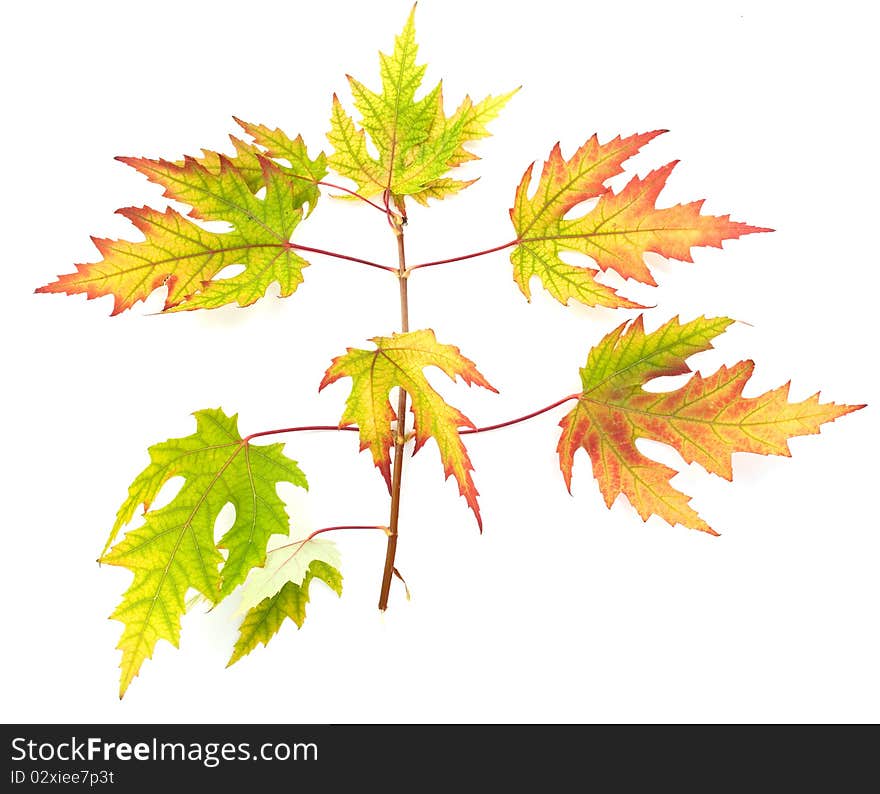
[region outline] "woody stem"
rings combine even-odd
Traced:
[[[387,608],[390,587],[395,568],[394,564],[397,546],[402,477],[403,455],[406,433],[406,418],[407,396],[405,389],[399,388],[397,411],[397,426],[395,439],[391,488],[391,504],[386,555],[378,607],[383,611]],[[409,329],[407,283],[408,283],[406,266],[403,227],[395,223],[393,227],[396,235],[398,254],[398,265],[397,276],[399,284],[399,294],[402,332],[406,333]]]

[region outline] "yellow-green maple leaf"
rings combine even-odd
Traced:
[[[269,536],[288,534],[290,520],[275,487],[282,480],[307,489],[307,480],[295,462],[282,454],[283,444],[255,445],[238,433],[236,416],[229,417],[217,408],[196,412],[196,433],[150,446],[150,465],[134,480],[106,545],[111,545],[121,528],[131,521],[139,505],[145,507],[144,525],[127,532],[123,539],[101,557],[101,562],[124,567],[134,572],[134,580],[111,617],[124,623],[124,630],[118,646],[122,653],[120,695],[124,693],[145,660],[151,657],[156,644],[162,638],[177,646],[188,590],[193,589],[215,604],[245,580],[252,568],[265,565]],[[182,488],[167,505],[152,511],[150,507],[165,483],[174,477],[184,477]],[[213,536],[216,518],[228,503],[235,507],[235,523],[217,542]]]
[[[389,192],[389,198],[403,212],[405,195],[423,204],[430,198],[442,199],[468,186],[474,180],[457,180],[447,177],[448,171],[477,156],[464,147],[467,143],[489,135],[486,125],[495,118],[515,91],[498,96],[489,96],[476,104],[467,96],[451,116],[445,114],[441,82],[420,99],[416,99],[427,67],[416,64],[417,50],[413,9],[403,30],[396,38],[392,55],[380,53],[381,92],[377,94],[349,75],[349,80],[355,106],[362,116],[359,128],[334,94],[328,139],[335,149],[328,160],[332,168],[357,184],[359,193],[367,198]],[[378,151],[378,159],[371,156],[366,135]]]
[[[646,252],[691,262],[690,248],[700,246],[720,247],[723,240],[772,230],[731,221],[729,216],[701,215],[702,200],[660,209],[654,205],[676,162],[670,163],[643,178],[635,177],[617,194],[606,186],[606,181],[622,172],[622,164],[663,131],[654,131],[600,143],[595,134],[566,161],[557,143],[544,164],[533,197],[528,196],[532,165],[525,172],[517,189],[510,216],[518,237],[509,258],[514,268],[514,280],[528,300],[531,295],[530,281],[535,276],[554,298],[565,305],[571,300],[590,306],[618,308],[643,308],[597,279],[599,270],[566,263],[559,255],[567,250],[592,257],[600,270],[614,269],[621,277],[652,285],[656,284],[643,259]],[[591,199],[597,199],[596,205],[581,217],[567,217],[576,206]]]
[[[571,488],[573,458],[578,449],[584,449],[591,459],[594,475],[608,507],[623,493],[644,520],[654,514],[673,524],[717,534],[689,504],[690,498],[669,484],[676,471],[645,456],[635,445],[639,438],[653,439],[673,447],[687,463],[697,462],[710,472],[732,479],[731,454],[736,451],[790,456],[787,440],[794,436],[818,433],[821,425],[863,407],[820,402],[817,394],[799,403],[788,402],[789,384],[750,399],[742,395],[755,364],[745,360],[706,377],[697,372],[683,387],[669,392],[649,392],[642,387],[653,378],[690,373],[686,358],[712,347],[711,342],[734,321],[726,318],[700,318],[683,324],[676,317],[651,333],[645,332],[641,314],[631,325],[621,324],[590,351],[587,364],[581,371],[582,390],[576,406],[561,420],[562,431],[557,448],[566,485]]]
[[[289,239],[303,216],[303,209],[295,203],[302,197],[302,182],[289,177],[272,161],[256,153],[266,195],[260,199],[254,194],[252,163],[244,172],[222,154],[199,161],[188,157],[181,163],[141,158],[118,158],[165,187],[165,195],[192,206],[191,218],[228,222],[233,228],[227,232],[208,231],[170,207],[163,212],[146,207],[119,209],[147,238],[142,242],[93,239],[104,260],[98,263],[77,265],[75,271],[36,291],[86,295],[90,299],[106,295],[114,295],[114,315],[145,299],[155,290],[167,285],[166,311],[212,308],[233,303],[246,307],[262,297],[272,283],[279,283],[282,298],[291,295],[302,281],[302,270],[309,264],[297,254]],[[245,269],[235,276],[213,280],[228,265],[244,265]]]
[[[482,527],[477,498],[478,494],[471,475],[473,467],[458,431],[461,427],[474,428],[473,422],[449,404],[431,387],[422,369],[431,366],[437,367],[453,380],[459,376],[469,385],[477,385],[496,392],[471,361],[463,356],[457,347],[438,343],[432,330],[426,329],[370,339],[376,346],[376,350],[348,349],[345,355],[335,358],[324,375],[320,389],[344,377],[352,378],[352,388],[339,426],[358,425],[361,450],[369,449],[390,490],[391,484],[390,449],[394,441],[392,423],[399,419],[389,401],[389,392],[396,387],[403,388],[411,398],[417,452],[429,438],[434,438],[438,446],[446,477],[455,476],[461,492]]]
[[[243,176],[254,193],[264,186],[261,158],[271,159],[277,168],[291,179],[293,207],[298,208],[308,204],[307,216],[315,209],[319,196],[319,183],[327,174],[327,159],[324,152],[319,152],[316,158],[312,159],[301,136],[292,139],[279,128],[273,129],[261,124],[254,124],[232,117],[253,140],[253,144],[247,143],[232,135],[228,136],[235,150],[235,155],[227,158]],[[203,150],[203,156],[197,160],[211,170],[218,171],[224,154],[209,150]]]

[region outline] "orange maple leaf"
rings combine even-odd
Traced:
[[[734,321],[724,318],[700,318],[682,325],[676,317],[652,333],[645,333],[641,314],[631,325],[621,324],[591,350],[586,367],[581,370],[583,389],[576,406],[561,421],[562,432],[557,448],[564,480],[570,491],[574,453],[582,447],[591,458],[594,475],[608,507],[623,493],[645,521],[652,514],[672,523],[717,534],[689,504],[690,498],[671,486],[670,479],[678,472],[643,455],[636,447],[638,437],[656,440],[674,447],[687,463],[697,462],[710,472],[732,480],[731,454],[737,451],[790,456],[787,440],[794,436],[818,433],[821,425],[865,406],[820,403],[818,394],[798,403],[788,402],[789,383],[751,399],[741,394],[754,369],[753,361],[742,361],[706,377],[697,372],[682,388],[668,392],[649,392],[642,388],[652,378],[690,373],[685,358],[712,347],[711,341]]]
[[[621,165],[663,130],[622,137],[601,145],[594,134],[568,161],[563,158],[559,144],[555,145],[543,167],[534,196],[528,196],[532,167],[527,168],[518,187],[510,216],[517,233],[517,243],[510,255],[516,282],[527,299],[531,297],[530,280],[536,276],[555,299],[566,305],[572,299],[589,306],[599,305],[614,308],[641,308],[638,304],[619,295],[614,289],[597,280],[598,270],[569,264],[560,258],[560,252],[570,251],[589,255],[602,271],[611,269],[623,276],[651,285],[656,284],[643,258],[647,252],[691,262],[691,247],[706,246],[720,247],[723,240],[772,230],[731,221],[729,215],[719,216],[700,215],[703,200],[658,209],[655,204],[677,160],[641,178],[635,176],[618,194],[604,184],[623,170]],[[598,198],[596,205],[582,217],[566,217],[579,203]]]

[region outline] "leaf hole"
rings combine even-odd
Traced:
[[[593,197],[580,202],[575,205],[566,212],[563,216],[563,220],[568,221],[578,219],[587,215],[595,208],[599,201],[599,197]]]
[[[246,268],[246,266],[242,264],[232,264],[226,266],[213,276],[211,280],[216,281],[233,278],[243,273]]]
[[[177,495],[185,483],[185,478],[181,476],[175,476],[166,481],[153,501],[150,506],[151,511],[157,510],[168,505]]]
[[[198,224],[203,230],[217,234],[223,234],[228,233],[234,229],[233,225],[228,222],[220,220],[207,220],[199,219]]]
[[[576,266],[589,268],[593,270],[599,270],[597,263],[593,258],[583,252],[566,249],[559,249],[558,254],[559,258],[567,264]]]
[[[236,516],[235,506],[231,502],[227,502],[221,509],[218,514],[214,524],[214,535],[215,543],[219,541],[222,536],[231,529],[235,522]],[[220,552],[225,558],[227,554],[226,550],[221,549]]]
[[[680,375],[670,376],[663,376],[652,379],[642,386],[644,391],[652,393],[661,393],[675,391],[681,388],[693,377],[693,372]]]
[[[640,453],[651,460],[669,467],[675,470],[678,474],[688,469],[688,465],[677,451],[671,446],[665,443],[651,439],[643,438],[636,439],[636,446]]]
[[[254,194],[255,197],[260,200],[265,200],[267,189],[265,185],[259,188]]]

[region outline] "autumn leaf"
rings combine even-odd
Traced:
[[[476,104],[467,96],[451,116],[445,114],[442,87],[440,83],[419,100],[415,98],[421,86],[426,67],[415,63],[418,49],[415,38],[414,7],[403,30],[397,38],[391,56],[380,53],[381,93],[375,93],[353,77],[348,77],[355,105],[362,117],[359,127],[334,94],[328,139],[335,149],[328,161],[337,173],[355,182],[361,195],[368,198],[389,192],[389,197],[404,214],[404,197],[409,196],[424,205],[429,198],[442,199],[472,184],[473,180],[458,180],[447,177],[449,171],[477,157],[466,148],[466,144],[489,135],[486,125],[493,120],[516,91],[499,96],[489,96]],[[378,159],[371,156],[367,135],[378,153]]]
[[[614,270],[624,278],[652,285],[656,284],[643,258],[647,252],[691,262],[691,248],[702,246],[720,247],[723,240],[771,230],[731,221],[729,215],[717,216],[700,215],[703,200],[661,209],[654,205],[676,162],[670,163],[642,178],[634,177],[617,194],[605,185],[608,180],[622,172],[622,164],[664,130],[619,138],[600,145],[595,134],[568,159],[564,159],[557,142],[544,165],[533,197],[528,196],[532,167],[527,168],[518,187],[510,214],[518,239],[510,256],[516,283],[529,300],[531,296],[530,280],[536,276],[552,296],[564,305],[573,300],[586,305],[636,309],[641,307],[597,279],[599,271]],[[566,251],[584,254],[592,258],[600,270],[565,263],[559,254]],[[595,199],[596,205],[580,217],[565,217],[580,203]]]
[[[478,494],[472,479],[473,466],[458,432],[459,428],[474,428],[472,422],[459,411],[445,402],[429,383],[423,371],[427,366],[437,367],[453,380],[459,376],[469,385],[477,385],[496,392],[471,361],[463,356],[457,347],[438,343],[431,329],[372,338],[376,350],[348,349],[346,354],[333,360],[320,385],[320,390],[344,377],[352,378],[352,388],[339,426],[358,425],[361,450],[369,449],[390,490],[391,486],[390,449],[394,441],[393,423],[399,419],[389,400],[389,392],[396,387],[403,388],[411,398],[416,443],[414,455],[430,437],[437,442],[446,478],[453,474],[478,523],[482,527],[477,498]]]
[[[308,215],[315,209],[319,196],[318,183],[327,175],[327,157],[322,151],[314,160],[310,157],[302,135],[292,139],[279,128],[271,129],[265,125],[246,122],[236,118],[234,119],[262,150],[261,154],[272,159],[276,166],[286,175],[291,178],[294,189],[293,202],[296,209],[308,203]],[[230,137],[241,157],[242,146],[236,144],[234,136]]]
[[[734,321],[726,318],[701,318],[681,324],[676,317],[652,333],[645,333],[641,314],[631,325],[621,324],[590,351],[587,363],[581,372],[583,390],[574,409],[561,421],[562,432],[557,449],[564,478],[570,491],[574,454],[583,448],[591,458],[594,475],[608,507],[623,493],[644,520],[655,514],[668,522],[716,534],[689,504],[690,498],[672,487],[669,480],[678,472],[643,455],[635,445],[639,437],[671,445],[687,463],[697,462],[708,471],[732,480],[731,454],[736,451],[790,456],[787,440],[791,437],[818,433],[821,425],[863,407],[819,402],[819,394],[797,403],[788,402],[789,383],[751,399],[742,394],[755,366],[752,361],[742,361],[706,377],[696,372],[682,388],[668,392],[648,392],[642,387],[654,378],[688,373],[687,357],[712,348],[711,342]]]
[[[218,172],[224,157],[232,164],[245,180],[252,192],[257,193],[264,185],[262,159],[271,159],[274,165],[291,180],[294,208],[308,206],[307,216],[315,209],[320,195],[319,184],[327,173],[327,156],[321,151],[314,160],[309,156],[306,146],[301,136],[292,139],[279,128],[272,130],[264,125],[249,123],[233,117],[236,122],[252,139],[254,143],[248,143],[232,135],[228,136],[235,151],[235,155],[227,156],[212,150],[202,150],[202,156],[194,159],[211,171]],[[179,166],[185,165],[185,159],[175,163]]]
[[[245,580],[251,569],[265,564],[267,543],[273,534],[287,535],[290,520],[275,487],[282,480],[307,489],[307,480],[296,463],[282,454],[283,444],[255,445],[238,433],[236,416],[229,417],[217,408],[196,412],[196,433],[153,445],[149,451],[151,463],[133,482],[110,535],[100,562],[125,567],[134,572],[134,580],[112,616],[126,625],[118,647],[122,652],[121,696],[138,672],[144,660],[150,658],[158,640],[164,639],[177,646],[188,591],[193,588],[214,604]],[[184,477],[182,488],[166,506],[153,510],[149,508],[166,482],[175,477]],[[233,505],[236,517],[231,528],[215,544],[214,529],[218,515],[227,504]],[[130,531],[107,553],[121,528],[130,522],[140,505],[145,509],[144,525]]]
[[[246,613],[239,630],[239,636],[227,666],[231,665],[255,648],[260,643],[266,645],[278,631],[286,618],[290,618],[298,627],[302,626],[309,597],[309,585],[315,578],[323,581],[340,596],[342,591],[342,576],[339,570],[339,556],[335,543],[319,538],[307,538],[269,552],[265,566],[252,570],[242,590],[242,601],[238,611]]]
[[[192,206],[189,216],[196,219],[228,222],[233,228],[227,232],[208,231],[170,207],[163,212],[146,207],[117,210],[144,234],[144,242],[92,238],[103,258],[102,262],[76,265],[76,271],[36,290],[43,293],[85,294],[89,299],[113,294],[115,315],[146,298],[155,290],[167,285],[168,291],[164,309],[168,311],[218,307],[227,304],[250,305],[263,296],[272,283],[278,282],[282,298],[291,295],[302,281],[302,269],[309,264],[298,255],[288,240],[304,214],[300,202],[306,199],[301,180],[290,179],[273,161],[255,153],[266,195],[261,199],[254,193],[252,169],[243,171],[222,154],[203,162],[187,157],[182,164],[142,158],[119,158],[166,188],[164,195]],[[229,265],[243,265],[246,269],[231,278],[212,279]]]
[[[246,142],[231,134],[229,138],[236,154],[229,156],[212,150],[202,149],[202,156],[189,158],[217,175],[223,166],[224,160],[235,169],[246,183],[251,192],[256,193],[263,187],[264,181],[261,159],[268,159],[266,152],[254,145]],[[186,166],[187,158],[175,161],[176,166],[182,168]]]

